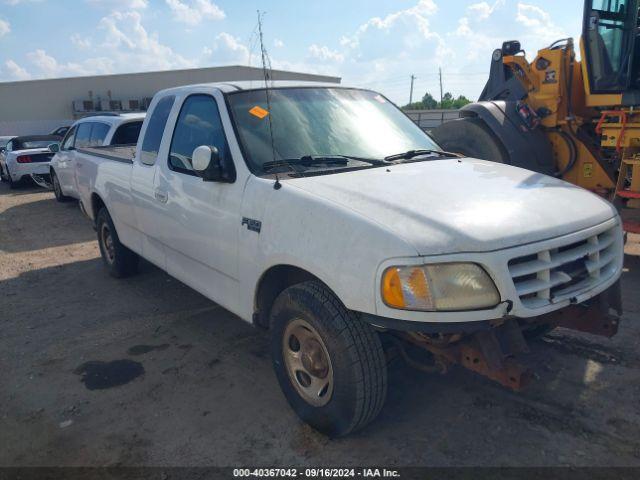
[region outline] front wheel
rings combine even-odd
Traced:
[[[300,418],[315,429],[332,437],[343,436],[362,428],[374,419],[380,411],[386,398],[387,380],[385,357],[378,334],[352,312],[346,309],[335,295],[319,282],[309,281],[289,287],[278,296],[271,310],[271,352],[275,372],[286,399]]]
[[[65,196],[62,192],[58,177],[54,170],[52,168],[51,173],[51,179],[55,197],[58,202],[66,202],[72,199],[71,197]]]
[[[99,247],[103,261],[110,275],[117,278],[124,278],[136,273],[139,261],[138,255],[120,243],[119,239],[112,220],[106,208],[102,208],[99,212],[96,219],[96,223]]]

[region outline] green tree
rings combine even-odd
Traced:
[[[445,109],[459,109],[468,104],[473,102],[463,95],[459,95],[456,99],[450,92],[447,92],[443,95],[442,102],[438,102],[429,92],[426,92],[421,101],[411,103],[402,107],[403,110],[422,110]]]
[[[422,99],[423,110],[424,109],[434,109],[438,108],[438,103],[434,98],[429,92],[426,92]]]

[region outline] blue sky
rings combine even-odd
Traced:
[[[379,90],[398,103],[407,103],[409,95],[410,74],[416,74],[414,98],[421,97],[426,90],[438,94],[438,68],[442,67],[445,90],[476,99],[486,80],[491,53],[504,40],[519,39],[527,51],[532,53],[555,40],[568,36],[579,37],[583,2],[579,0],[359,0],[285,1],[219,0],[0,0],[0,81],[238,64],[259,65],[255,31],[257,9],[266,12],[264,19],[265,42],[273,67],[342,76],[345,83]]]

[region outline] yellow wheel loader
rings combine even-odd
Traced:
[[[502,162],[561,178],[606,197],[618,207],[628,232],[640,233],[640,33],[639,0],[586,0],[580,49],[582,59],[577,61],[573,39],[560,40],[539,51],[532,63],[527,62],[519,41],[509,41],[493,52],[489,79],[478,102],[468,105],[461,110],[460,119],[442,125],[431,133],[445,150],[484,159]]]

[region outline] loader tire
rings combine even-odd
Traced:
[[[101,254],[104,264],[110,275],[116,278],[124,278],[132,275],[137,272],[139,260],[139,256],[135,253],[120,243],[117,233],[111,218],[106,208],[101,208],[96,218],[96,222],[98,241]]]
[[[316,281],[308,281],[287,288],[276,299],[271,310],[270,320],[271,336],[271,353],[275,372],[282,390],[291,407],[301,419],[315,429],[331,437],[343,436],[362,428],[376,418],[385,401],[387,388],[387,373],[384,353],[377,333],[367,324],[361,321],[355,313],[348,310],[326,286]]]
[[[448,122],[441,125],[432,131],[431,135],[436,141],[445,151],[462,154],[469,157],[492,161],[506,164],[510,163],[508,154],[505,148],[500,141],[490,130],[483,121],[477,118],[467,117]]]

